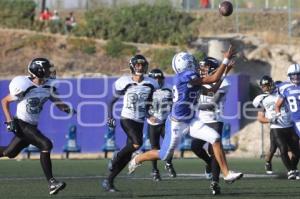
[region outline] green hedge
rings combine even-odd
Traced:
[[[154,5],[152,6],[148,5],[141,4],[129,7],[105,8],[89,11],[85,15],[85,23],[80,25],[76,30],[76,34],[82,36],[94,37],[104,39],[118,39],[123,41],[143,43],[165,43],[174,45],[183,44],[192,39],[192,36],[196,30],[193,26],[194,18],[187,13],[177,11],[169,5]]]
[[[0,26],[11,28],[27,28],[31,26],[34,18],[34,10],[36,6],[35,2],[31,0],[0,0]]]

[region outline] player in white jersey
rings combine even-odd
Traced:
[[[222,137],[223,123],[221,117],[225,100],[226,94],[230,86],[228,81],[224,79],[226,74],[230,71],[234,63],[233,61],[231,64],[227,66],[224,77],[217,83],[208,85],[204,85],[200,92],[198,100],[198,109],[196,112],[196,117],[200,119],[205,124],[213,129]],[[216,159],[213,152],[212,145],[209,143],[208,148],[209,156],[206,151],[203,147],[206,142],[205,139],[201,139],[193,138],[191,144],[191,149],[199,158],[203,159],[206,163],[206,167],[205,171],[207,178],[212,180],[210,186],[213,195],[217,195],[221,193],[219,182],[220,168]],[[214,73],[219,66],[219,61],[212,57],[207,57],[199,63],[200,67],[200,73],[203,78]],[[206,135],[209,136],[209,134]]]
[[[49,99],[61,110],[67,113],[75,113],[75,110],[64,103],[58,98],[53,82],[52,75],[54,71],[53,65],[46,58],[36,58],[31,61],[28,66],[28,71],[31,76],[17,76],[9,83],[9,94],[1,100],[6,120],[7,130],[14,133],[14,136],[8,146],[0,147],[0,157],[5,157],[14,158],[26,147],[31,144],[40,149],[40,162],[46,178],[49,184],[49,193],[52,195],[63,189],[67,185],[63,182],[57,181],[53,176],[50,155],[53,145],[50,139],[43,135],[37,127],[38,125],[39,117],[45,102]],[[17,108],[15,117],[12,117],[9,106],[13,102],[17,102]]]
[[[166,122],[166,134],[160,150],[151,150],[139,155],[133,157],[128,166],[129,173],[133,173],[138,166],[145,161],[155,160],[159,159],[166,160],[169,156],[173,156],[175,150],[179,143],[182,136],[189,132],[191,136],[201,139],[204,139],[212,144],[214,152],[223,174],[224,180],[231,183],[240,178],[244,175],[242,173],[230,171],[222,149],[219,134],[214,130],[206,125],[197,118],[194,118],[195,104],[201,85],[206,84],[210,84],[219,81],[231,59],[235,54],[235,53],[231,46],[224,55],[224,59],[221,65],[212,76],[200,77],[199,73],[196,70],[198,64],[194,56],[186,52],[177,53],[173,58],[172,63],[172,68],[176,74],[174,79],[176,84],[173,87],[173,104],[171,113]]]
[[[170,113],[172,105],[172,90],[165,84],[164,79],[165,78],[163,72],[159,69],[155,68],[149,72],[149,77],[153,79],[159,83],[159,88],[154,91],[153,96],[152,104],[149,110],[149,116],[153,116],[151,121],[148,117],[147,121],[148,125],[148,130],[149,138],[152,149],[160,149],[160,136],[164,137],[165,133],[165,123],[167,118]],[[169,173],[169,177],[176,177],[176,173],[172,163],[172,157],[168,157],[166,161],[165,168]],[[157,167],[157,160],[152,160],[152,176],[154,181],[160,181],[161,179],[159,171]],[[155,121],[152,120],[155,118]]]
[[[253,101],[254,107],[259,108],[257,119],[262,123],[270,123],[271,133],[273,134],[276,144],[280,151],[282,161],[288,172],[287,175],[289,179],[296,179],[297,175],[297,166],[299,159],[299,141],[297,136],[293,128],[293,125],[290,118],[290,113],[286,107],[282,106],[280,110],[280,116],[274,117],[276,115],[275,108],[275,104],[278,98],[278,93],[273,81],[271,77],[266,75],[261,78],[260,83],[261,90],[265,93],[257,96]],[[288,146],[291,150],[294,155],[290,158],[288,154]]]
[[[143,131],[144,121],[147,115],[151,103],[153,91],[158,88],[157,82],[151,78],[144,76],[148,68],[148,62],[144,56],[140,55],[136,55],[130,59],[129,67],[131,71],[131,75],[123,76],[117,79],[114,85],[115,94],[108,107],[108,126],[114,126],[115,122],[113,115],[113,105],[119,98],[123,96],[123,104],[120,121],[122,129],[123,129],[127,136],[127,143],[119,152],[115,153],[110,163],[108,177],[102,181],[102,187],[107,191],[112,192],[116,192],[117,190],[114,185],[114,178],[120,173],[130,160],[133,153],[141,147],[143,143]]]

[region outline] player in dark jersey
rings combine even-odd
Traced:
[[[123,96],[123,104],[120,121],[122,129],[123,129],[127,136],[127,143],[120,151],[114,154],[110,164],[108,177],[102,181],[102,187],[109,192],[114,192],[118,191],[114,185],[114,178],[120,173],[130,160],[133,153],[141,147],[143,143],[143,131],[144,121],[147,115],[150,104],[151,104],[153,91],[158,87],[157,81],[143,75],[147,73],[148,66],[148,62],[144,56],[140,55],[136,55],[130,59],[129,66],[131,71],[131,75],[125,75],[116,80],[114,86],[115,94],[108,107],[108,126],[115,126],[115,121],[113,111],[113,105],[119,98]],[[149,119],[152,120],[151,116]]]
[[[63,189],[67,185],[63,182],[58,181],[53,177],[52,170],[52,165],[50,157],[51,150],[53,146],[51,141],[37,128],[40,113],[45,102],[49,99],[61,110],[69,114],[74,114],[76,111],[61,101],[57,96],[53,82],[54,67],[46,58],[36,58],[31,61],[28,66],[28,71],[31,77],[25,76],[17,76],[10,82],[9,87],[10,93],[2,99],[2,107],[6,120],[7,130],[14,133],[14,136],[9,145],[0,147],[0,157],[5,157],[14,158],[25,148],[30,144],[36,146],[40,151],[40,159],[41,165],[49,185],[49,194],[52,195]],[[15,117],[12,117],[9,106],[11,102],[17,102],[17,109]]]
[[[159,83],[159,88],[154,91],[153,96],[152,104],[149,111],[149,115],[152,116],[152,120],[147,119],[148,126],[148,130],[149,138],[152,149],[160,149],[160,136],[164,137],[165,133],[165,123],[168,116],[171,110],[172,104],[172,90],[165,84],[164,79],[165,78],[163,72],[159,69],[155,68],[149,72],[149,77],[153,79]],[[166,161],[165,168],[169,173],[169,177],[176,177],[176,173],[172,163],[172,157],[169,157]],[[157,160],[152,160],[152,176],[154,181],[160,181],[161,179],[159,171],[157,167]],[[156,121],[153,121],[154,117]]]

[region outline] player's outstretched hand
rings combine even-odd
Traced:
[[[108,117],[107,122],[108,127],[113,128],[116,126],[116,120],[113,118],[109,118]]]
[[[232,45],[230,45],[228,49],[224,54],[224,58],[226,58],[230,60],[236,56],[236,52]]]

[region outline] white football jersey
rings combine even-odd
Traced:
[[[146,115],[146,108],[149,97],[152,95],[153,91],[159,87],[157,82],[151,78],[147,77],[144,77],[143,81],[139,82],[137,82],[133,81],[131,76],[122,76],[115,82],[115,86],[116,93],[121,94],[119,95],[124,95],[123,100],[123,107],[121,112],[121,116],[125,118],[131,119],[143,123]]]
[[[224,93],[224,95],[221,99],[221,101],[217,104],[216,105],[213,101],[214,97],[214,93],[210,94],[200,94],[198,100],[198,104],[212,104],[214,105],[214,109],[208,110],[199,110],[199,108],[196,112],[196,116],[204,123],[213,123],[222,121],[222,119],[221,117],[223,113],[224,104],[226,97],[226,93],[227,93],[230,86],[230,83],[225,79],[224,79],[220,86],[217,92]],[[206,88],[211,88],[211,85],[205,85]]]
[[[173,98],[171,89],[167,87],[162,87],[164,88],[160,88],[154,91],[152,99],[152,105],[149,111],[149,114],[157,119],[156,123],[151,122],[148,118],[147,121],[147,122],[152,125],[156,125],[163,124],[166,120],[168,116],[170,113],[172,106],[172,98]]]
[[[18,76],[11,81],[9,85],[10,94],[17,102],[16,117],[30,124],[37,125],[38,123],[40,113],[44,104],[50,97],[53,90],[52,83],[51,79],[42,85],[37,85],[32,82],[27,76]]]
[[[260,107],[264,108],[265,112],[265,117],[269,119],[273,118],[276,114],[275,109],[275,104],[278,98],[278,94],[275,92],[274,92],[270,94],[261,94],[256,97],[253,101],[253,103],[254,107],[258,108]],[[275,124],[270,123],[270,128],[287,128],[292,126],[290,115],[290,113],[286,107],[284,106],[282,106],[280,112],[281,110],[281,115],[277,121],[279,121]]]

